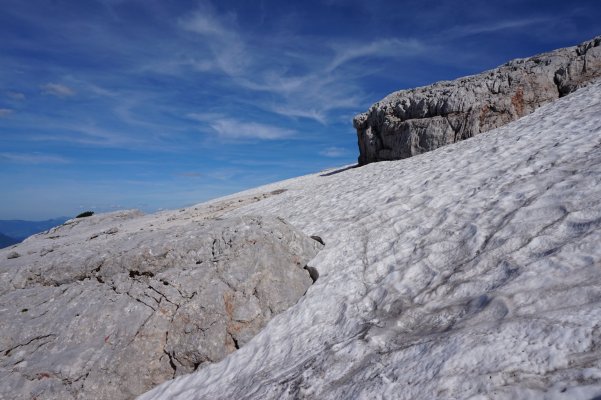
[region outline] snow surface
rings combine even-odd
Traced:
[[[601,81],[545,107],[513,123],[477,137],[412,158],[302,177],[244,192],[228,199],[287,188],[286,192],[226,211],[223,216],[249,214],[280,216],[309,234],[322,236],[326,246],[310,264],[321,276],[297,305],[272,320],[265,329],[248,344],[219,363],[161,385],[144,395],[140,399],[269,399],[292,398],[339,399],[542,399],[592,399],[601,393]]]

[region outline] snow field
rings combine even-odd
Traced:
[[[410,159],[377,163],[328,175],[322,173],[281,182],[239,194],[247,196],[277,189],[288,189],[284,193],[228,211],[223,216],[251,214],[280,216],[306,233],[321,236],[327,245],[311,263],[321,276],[297,305],[273,319],[257,337],[222,362],[161,385],[140,398],[145,399],[277,399],[281,398],[358,399],[517,399],[588,399],[601,394],[601,83],[597,82],[504,127]]]

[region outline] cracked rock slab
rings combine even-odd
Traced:
[[[439,82],[428,86],[395,92],[371,106],[367,112],[357,115],[353,121],[358,137],[360,155],[358,161],[360,165],[378,161],[404,159],[492,130],[531,113],[538,108],[591,83],[601,76],[601,35],[577,46],[561,49],[524,59],[517,59],[489,71],[451,81]]]
[[[151,228],[138,211],[95,216],[82,221],[73,220],[44,234],[37,235],[2,253],[0,264],[0,378],[0,392],[14,399],[129,399],[168,379],[193,371],[204,364],[218,361],[249,341],[275,315],[295,304],[313,282],[306,265],[323,246],[280,219],[248,216],[219,220],[190,221],[165,227],[156,218]],[[6,257],[16,251],[22,255],[17,258]]]

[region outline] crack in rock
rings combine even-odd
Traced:
[[[172,220],[168,228],[153,220],[155,231],[128,228],[127,221],[121,221],[119,228],[109,229],[115,221],[100,215],[53,230],[53,236],[60,235],[51,251],[44,247],[44,235],[24,243],[29,250],[20,257],[11,259],[16,265],[0,265],[0,272],[11,285],[0,286],[0,318],[11,323],[0,326],[0,344],[19,343],[5,348],[0,354],[0,366],[13,365],[0,383],[13,399],[28,399],[34,391],[38,399],[54,398],[52,393],[64,393],[66,398],[129,399],[168,379],[196,370],[209,362],[219,361],[248,342],[275,315],[294,305],[316,278],[316,271],[305,266],[324,245],[277,218],[246,217],[198,222]],[[90,241],[86,229],[104,233]],[[31,333],[41,329],[52,333],[31,337]],[[69,236],[78,229],[83,232],[69,241]],[[103,221],[109,228],[105,228],[97,221]]]

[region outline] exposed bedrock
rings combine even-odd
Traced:
[[[295,304],[313,282],[309,271],[304,268],[323,246],[290,225],[277,218],[249,217],[184,223],[168,227],[138,223],[138,214],[116,213],[112,219],[101,216],[69,221],[66,225],[32,238],[10,250],[0,251],[0,371],[0,394],[10,394],[10,399],[129,399],[174,376],[191,372],[205,363],[218,361],[247,342],[276,314]],[[10,252],[17,252],[21,255],[13,259]]]
[[[489,71],[451,81],[439,82],[429,86],[394,92],[369,108],[368,112],[355,116],[353,123],[357,132],[360,155],[358,161],[362,165],[372,162],[407,158],[459,141],[504,125],[532,112],[537,108],[572,92],[601,77],[601,36],[576,46],[561,49],[524,59],[517,59]]]

